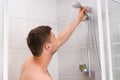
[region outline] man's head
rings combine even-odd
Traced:
[[[34,57],[40,57],[38,56],[42,55],[43,52],[47,51],[51,53],[53,52],[54,46],[56,46],[56,40],[54,35],[51,31],[51,27],[49,26],[39,26],[31,30],[29,34],[28,35],[27,40],[27,44],[32,53]]]

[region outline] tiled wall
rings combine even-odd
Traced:
[[[9,30],[9,61],[8,68],[9,66],[8,72],[9,80],[19,80],[20,74],[20,72],[21,66],[26,57],[30,55],[31,54],[27,47],[26,43],[26,39],[27,35],[30,30],[31,29],[37,26],[42,25],[49,25],[53,27],[55,34],[56,32],[56,1],[54,0],[21,0],[9,0],[9,5],[8,5],[10,9],[9,15],[10,19]],[[49,67],[49,70],[52,75],[54,80],[58,80],[58,64],[57,59],[58,55],[56,54],[53,58],[51,63]],[[0,80],[2,80],[1,78]]]
[[[81,22],[80,24],[71,37],[64,45],[64,46],[61,47],[58,52],[59,58],[59,79],[62,80],[90,80],[88,76],[88,74],[86,74],[80,71],[78,67],[79,67],[79,63],[84,63],[88,64],[87,52],[86,39],[86,27],[84,22]],[[57,0],[57,18],[58,32],[62,31],[74,18],[78,11],[79,10],[75,10],[77,9],[72,8],[72,4],[73,0]],[[95,71],[95,79],[93,80],[100,80],[100,70],[98,69],[98,65],[97,58],[95,52],[95,48],[93,42],[93,37],[91,33],[90,40],[91,45],[90,49],[91,65],[93,71]],[[96,3],[97,4],[95,0],[94,1],[88,0],[77,0],[79,1],[84,5],[86,5],[92,8],[93,11],[92,16],[93,22],[95,29],[97,37],[98,36],[97,26],[97,7]],[[90,33],[92,32],[90,28]],[[98,37],[97,38],[97,43],[98,41]],[[99,47],[98,48],[99,50]]]
[[[3,38],[2,33],[3,35],[2,31],[3,32],[2,28],[3,30],[3,7],[4,9],[3,5],[3,1],[5,0],[0,0],[0,80],[2,80],[3,66],[2,68],[3,64],[2,66],[3,62],[2,64],[3,59],[2,61],[3,57],[1,56],[3,56],[2,52],[3,48],[2,46],[3,40],[2,41]]]
[[[120,14],[119,16],[120,12],[120,4],[117,3],[111,0],[108,0],[108,12],[107,12],[105,8],[106,4],[104,0],[100,0],[102,1],[102,11],[103,15],[102,13],[103,19],[103,23],[104,27],[103,25],[104,37],[104,46],[105,44],[104,48],[105,47],[104,51],[105,49],[105,53],[106,69],[106,77],[107,75],[106,79],[109,80],[110,80],[111,77],[113,77],[113,80],[119,80],[120,78],[119,74],[120,68],[119,59],[120,61],[120,54],[119,56],[120,50]],[[108,13],[109,20],[108,23],[109,21],[109,27],[105,26],[107,25],[106,22],[107,22],[105,13]],[[107,33],[111,34],[110,35],[110,40],[111,42],[109,43],[111,48],[110,47],[110,51],[108,51],[108,47],[109,48],[107,41],[108,43],[109,39],[107,35],[108,35]],[[111,57],[113,58],[111,58],[112,62],[112,67],[113,69],[110,68],[110,66],[109,62],[110,62],[109,56],[112,55]],[[109,72],[112,70],[113,72],[113,76],[110,76],[111,73]],[[108,27],[110,31],[109,33],[108,31]],[[111,50],[111,54],[109,53]],[[108,69],[112,69],[110,70]]]
[[[109,4],[108,2],[109,17],[109,21],[110,27],[109,25],[110,30],[110,34],[111,44],[111,48],[112,62],[112,66],[113,70],[112,68],[113,72],[113,80],[119,80],[120,78],[120,74],[119,76],[120,72],[120,62],[119,64],[120,58],[120,53],[119,55],[120,51],[120,14],[119,16],[120,12],[120,4],[117,3],[110,0],[108,0]]]

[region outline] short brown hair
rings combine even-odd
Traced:
[[[50,41],[50,37],[51,27],[49,26],[39,26],[35,28],[30,31],[27,38],[27,44],[34,57],[39,57],[43,51],[43,45],[48,41]]]

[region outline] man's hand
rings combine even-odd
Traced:
[[[80,9],[79,14],[78,12],[77,18],[80,22],[84,20],[85,12],[86,14],[87,8],[86,7],[82,7],[82,9]]]

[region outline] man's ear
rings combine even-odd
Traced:
[[[51,50],[52,49],[52,45],[50,43],[46,43],[45,46],[46,51],[47,50]]]

